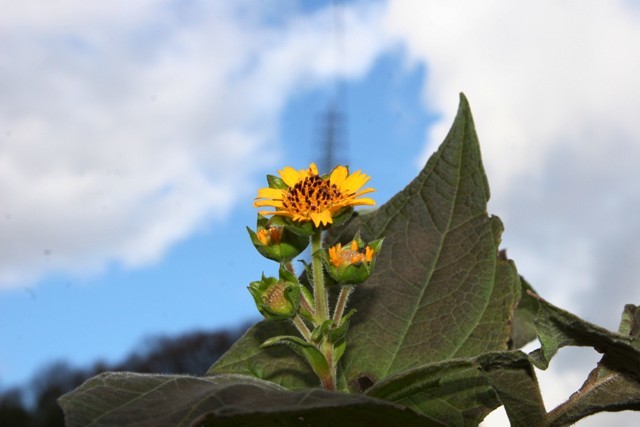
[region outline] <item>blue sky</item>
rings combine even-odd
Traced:
[[[256,211],[252,206],[253,194],[247,194],[223,222],[200,230],[171,246],[159,262],[133,269],[124,268],[116,263],[106,266],[103,273],[84,278],[76,278],[61,274],[44,277],[39,283],[2,293],[2,325],[21,324],[21,328],[3,328],[2,333],[18,347],[13,352],[17,369],[7,372],[9,378],[24,378],[32,373],[33,368],[57,358],[81,364],[103,357],[114,360],[128,352],[145,336],[151,334],[175,334],[195,329],[234,327],[259,317],[245,287],[249,282],[258,279],[263,271],[267,274],[276,274],[273,263],[262,259],[250,243],[245,226],[255,227]],[[362,81],[347,85],[350,100],[353,96],[353,106],[342,103],[348,122],[348,130],[340,151],[341,157],[358,160],[350,163],[374,176],[371,183],[377,190],[375,198],[382,202],[403,188],[415,175],[417,168],[412,167],[390,173],[388,164],[411,164],[429,117],[420,110],[417,88],[425,75],[420,68],[407,72],[400,70],[393,54],[380,58]],[[318,158],[321,151],[317,131],[322,125],[321,116],[334,89],[332,83],[324,87],[294,96],[281,114],[282,128],[283,164],[302,168]],[[369,153],[372,139],[377,141],[374,146],[382,149],[388,144],[395,148],[378,160]],[[391,80],[387,77],[395,72],[407,78]],[[267,184],[263,177],[258,177],[256,189]]]
[[[461,90],[466,93],[474,113],[492,193],[490,211],[505,221],[504,244],[522,272],[547,299],[607,328],[616,328],[623,303],[639,303],[640,211],[640,137],[636,124],[640,106],[640,52],[640,10],[629,2],[586,1],[519,3],[497,0],[480,5],[473,1],[429,2],[271,2],[140,1],[132,5],[62,1],[46,3],[0,1],[0,148],[0,389],[26,381],[49,361],[62,359],[83,367],[97,360],[116,361],[149,336],[235,326],[258,318],[245,285],[274,267],[252,249],[244,227],[256,222],[252,201],[266,174],[288,165],[301,168],[318,159],[320,118],[341,82],[344,92],[340,103],[347,121],[341,158],[370,175],[380,204],[411,181],[450,126]],[[542,380],[549,407],[578,387],[595,356],[568,352],[559,356],[556,370]]]

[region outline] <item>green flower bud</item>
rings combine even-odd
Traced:
[[[343,246],[340,242],[321,253],[322,259],[326,270],[330,277],[340,284],[358,284],[364,282],[371,274],[375,266],[375,259],[381,248],[383,239],[379,239],[365,245],[358,234],[351,242]]]
[[[263,275],[262,279],[251,283],[248,288],[255,301],[257,308],[264,317],[269,320],[286,320],[290,319],[296,315],[300,302],[300,284],[269,277]]]
[[[256,232],[247,227],[252,242],[255,247],[264,257],[279,262],[289,262],[307,248],[310,239],[292,232],[287,228],[281,225],[272,225],[267,218],[262,216],[258,216]]]

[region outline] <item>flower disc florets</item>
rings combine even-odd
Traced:
[[[263,277],[260,281],[256,281],[251,283],[248,288],[260,313],[267,319],[272,320],[284,320],[291,319],[297,312],[300,302],[300,285],[270,277]]]
[[[320,253],[327,272],[335,281],[341,284],[358,284],[363,282],[372,274],[375,264],[375,259],[381,249],[382,243],[382,238],[365,245],[358,235],[351,242],[345,245],[338,243],[332,246]]]
[[[366,246],[363,251],[359,249],[358,244],[354,239],[351,244],[343,248],[341,244],[339,243],[333,246],[328,249],[329,258],[331,263],[334,267],[339,268],[344,265],[357,264],[364,262],[370,263],[372,260],[374,255],[374,251],[371,247]]]
[[[338,166],[327,176],[320,176],[315,164],[311,163],[308,169],[297,171],[289,166],[279,171],[280,178],[272,177],[269,188],[260,189],[254,203],[254,207],[274,207],[276,211],[260,211],[259,215],[278,215],[290,218],[297,222],[312,222],[315,227],[325,226],[333,223],[333,219],[337,216],[346,208],[359,205],[374,205],[375,201],[370,198],[361,198],[360,196],[375,191],[373,188],[360,189],[371,178],[360,171],[350,174],[345,166]]]
[[[272,227],[270,228],[262,228],[257,230],[256,234],[259,241],[262,245],[267,246],[275,245],[280,244],[282,237],[283,227]]]

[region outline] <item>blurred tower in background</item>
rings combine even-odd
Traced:
[[[317,135],[317,157],[319,161],[318,166],[321,173],[327,173],[339,164],[347,165],[347,117],[346,113],[347,95],[346,85],[343,80],[345,56],[343,22],[344,6],[342,0],[333,0],[332,4],[333,20],[332,24],[333,28],[334,56],[336,75],[334,91],[327,102],[326,108],[318,117],[319,125]]]
[[[339,98],[338,99],[329,101],[326,109],[319,118],[320,125],[320,129],[318,133],[318,145],[320,152],[319,158],[320,162],[318,165],[321,173],[326,173],[332,170],[338,164],[347,164],[346,145],[347,141],[346,136],[346,114],[341,107],[341,102]]]

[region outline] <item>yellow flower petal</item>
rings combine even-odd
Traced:
[[[359,170],[348,176],[342,185],[341,190],[349,194],[354,193],[365,184],[369,181],[369,179],[371,178]]]
[[[309,221],[309,218],[305,216],[298,213],[291,213],[289,216],[295,221],[301,222],[305,221]]]
[[[337,243],[337,244],[333,246],[328,249],[328,253],[330,258],[330,261],[334,267],[339,267],[342,263],[343,261],[341,257],[339,256],[342,248],[340,243]]]
[[[372,260],[375,254],[375,251],[371,248],[368,245],[365,250],[365,257],[366,261],[370,263]]]
[[[316,213],[311,213],[310,218],[314,224],[315,227],[319,227],[321,223],[321,221],[320,214]]]
[[[287,186],[291,188],[299,181],[302,174],[297,171],[293,168],[288,166],[277,172],[280,176]]]
[[[301,181],[309,177],[314,175],[318,175],[318,170],[315,164],[316,163],[311,163],[308,168],[304,169],[300,169],[298,172],[299,176],[299,181]]]
[[[268,246],[270,241],[270,237],[269,232],[265,229],[258,229],[256,233],[258,239],[261,244],[265,246]]]
[[[372,188],[368,188],[364,189],[355,193],[354,197],[359,197],[359,196],[373,192],[377,191],[376,190]]]
[[[264,207],[271,206],[275,208],[280,208],[284,207],[282,201],[276,200],[255,200],[254,203],[254,207]]]
[[[286,193],[286,191],[285,190],[269,188],[263,188],[258,190],[258,193],[257,198],[282,199]]]
[[[346,167],[342,166],[337,166],[331,173],[329,180],[330,180],[331,184],[333,184],[340,188],[344,182],[348,175],[348,170]]]
[[[359,199],[355,199],[351,202],[348,204],[352,206],[365,205],[375,205],[376,203],[373,199],[369,198],[360,198]]]
[[[314,212],[310,214],[311,219],[314,223],[315,226],[318,227],[321,225],[325,225],[333,222],[330,210],[327,209],[323,211],[318,213]]]

